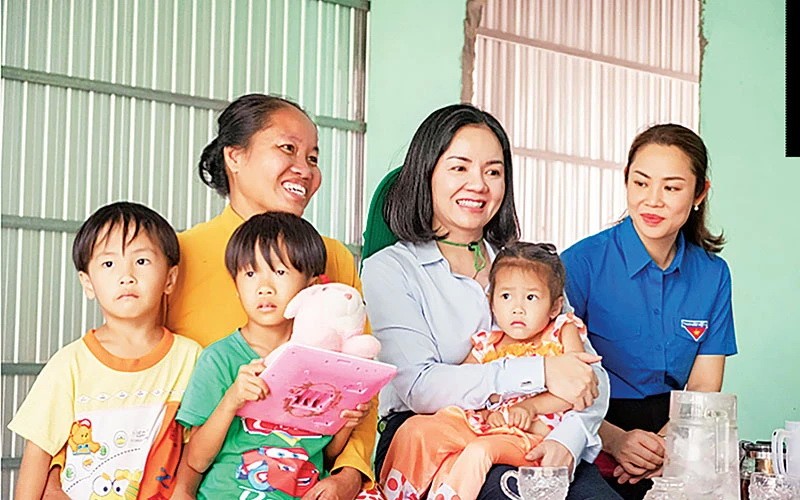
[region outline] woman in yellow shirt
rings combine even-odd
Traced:
[[[203,150],[199,164],[199,173],[203,182],[230,201],[221,214],[179,234],[181,255],[178,281],[168,303],[166,324],[173,331],[193,339],[205,346],[225,336],[246,323],[246,316],[224,263],[225,247],[235,229],[251,216],[268,211],[285,211],[301,216],[310,200],[320,186],[321,177],[317,162],[319,152],[316,126],[298,105],[282,98],[260,94],[251,94],[240,97],[229,105],[218,118],[218,135]],[[307,498],[329,497],[353,500],[359,492],[363,482],[372,483],[373,477],[370,461],[377,426],[377,410],[373,404],[367,417],[353,432],[344,450],[336,461],[330,476],[322,480],[307,494]],[[362,290],[352,255],[341,242],[324,237],[328,257],[325,274],[333,281],[345,283]]]

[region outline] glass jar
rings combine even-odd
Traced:
[[[688,496],[684,492],[684,485],[683,481],[677,478],[667,477],[652,477],[653,487],[648,491],[644,497],[645,500],[688,500]]]
[[[714,500],[738,499],[740,494],[739,464],[736,396],[731,394],[685,391],[672,391],[670,401],[670,419],[666,427],[666,449],[663,476],[682,479],[687,494],[691,499]]]

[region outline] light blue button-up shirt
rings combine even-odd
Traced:
[[[461,364],[472,349],[471,337],[475,332],[492,329],[490,308],[486,292],[476,280],[453,272],[434,241],[418,244],[399,242],[378,252],[363,262],[362,281],[369,320],[374,334],[382,343],[379,360],[398,366],[398,375],[380,393],[380,415],[409,410],[423,414],[430,414],[451,405],[472,409],[483,408],[493,393],[505,396],[540,393],[545,390],[543,357],[533,357],[497,360],[486,364]],[[562,422],[548,437],[565,445],[576,459],[594,460],[602,445],[597,432],[608,408],[609,386],[607,375],[599,363],[592,366],[600,382],[600,394],[593,406],[581,412],[569,411]],[[496,255],[487,243],[489,261]],[[586,352],[595,353],[587,341]]]

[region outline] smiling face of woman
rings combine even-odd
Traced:
[[[656,144],[649,144],[642,147],[636,154],[629,168],[627,186],[627,207],[637,233],[651,254],[654,247],[662,248],[673,245],[679,232],[688,219],[692,209],[704,200],[707,190],[707,186],[698,197],[694,195],[697,179],[692,170],[691,160],[679,147]]]
[[[497,214],[505,194],[503,151],[499,141],[492,131],[484,126],[470,126],[462,127],[455,135],[449,146],[438,160],[434,168],[431,179],[431,191],[433,202],[433,214],[432,227],[438,235],[447,235],[448,240],[465,243],[481,239],[485,225]]]
[[[282,211],[301,216],[312,197],[320,187],[321,176],[318,164],[319,147],[316,127],[306,115],[294,107],[287,106],[271,114],[268,126],[253,134],[246,147],[227,147],[224,154],[229,173],[231,205],[245,219],[255,214],[270,211]]]

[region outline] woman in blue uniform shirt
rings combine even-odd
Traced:
[[[670,390],[719,391],[722,385],[725,357],[736,353],[731,304],[731,279],[727,263],[717,255],[725,242],[722,235],[712,235],[706,224],[708,182],[708,154],[702,139],[684,126],[669,124],[653,126],[637,136],[630,149],[625,173],[628,216],[613,227],[581,241],[566,250],[562,257],[568,273],[566,291],[576,315],[587,324],[591,343],[602,357],[611,382],[611,404],[600,431],[609,472],[608,482],[626,498],[641,498],[650,486],[649,478],[660,474],[664,456],[663,430],[668,418],[669,394]]]

